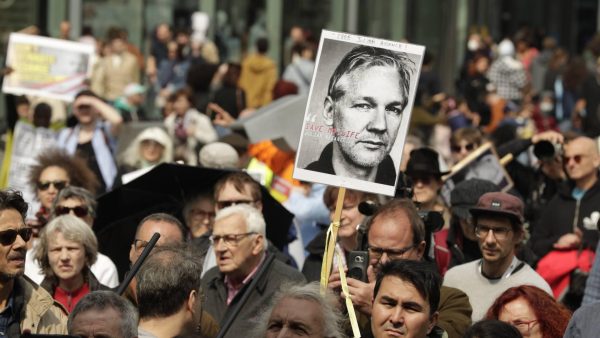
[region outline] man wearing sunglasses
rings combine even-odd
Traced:
[[[249,294],[246,302],[242,307],[236,318],[224,337],[245,337],[254,326],[252,319],[267,305],[281,285],[287,282],[305,282],[304,276],[297,270],[278,260],[267,260],[266,225],[261,212],[255,208],[246,204],[241,204],[222,209],[217,212],[211,238],[216,258],[217,266],[207,271],[202,280],[202,288],[205,292],[206,298],[204,305],[207,312],[223,324],[225,319],[230,317],[233,309],[237,308],[242,298]],[[256,277],[257,283],[253,289],[248,287]]]
[[[59,305],[55,303],[51,295],[28,279],[23,277],[25,265],[26,250],[27,242],[32,238],[32,229],[24,224],[24,219],[28,207],[20,192],[6,190],[8,191],[0,191],[0,337],[19,337],[25,330],[37,334],[66,334],[67,330],[66,326],[67,320]]]
[[[350,296],[355,308],[369,318],[372,314],[376,274],[380,272],[381,266],[393,260],[406,259],[419,261],[424,260],[426,243],[425,238],[425,226],[418,213],[412,201],[405,199],[394,199],[378,209],[372,218],[368,228],[368,242],[369,266],[367,272],[369,283],[350,278],[347,279]],[[471,308],[468,297],[458,289],[447,287],[442,287],[437,326],[446,332],[450,338],[460,338],[471,324]],[[328,287],[334,290],[337,294],[341,294],[339,290],[341,285],[338,272],[333,272],[330,278]],[[366,327],[360,330],[369,330]]]
[[[532,248],[537,255],[541,258],[554,249],[562,250],[573,249],[586,249],[595,250],[598,242],[598,231],[594,229],[596,219],[593,214],[600,212],[600,184],[598,178],[598,169],[600,165],[600,157],[596,140],[585,137],[578,137],[569,141],[564,145],[563,154],[563,166],[568,178],[568,182],[559,187],[558,192],[548,203],[541,213],[539,221],[535,224],[531,238]]]
[[[506,290],[514,286],[527,285],[533,285],[552,295],[552,291],[546,281],[524,262],[520,261],[516,256],[517,247],[522,243],[525,232],[523,226],[524,219],[523,214],[524,205],[520,198],[503,192],[491,192],[484,194],[480,197],[476,206],[470,210],[475,226],[475,232],[482,255],[482,259],[477,260],[454,267],[447,271],[444,277],[444,285],[460,289],[468,295],[473,310],[472,317],[473,321],[481,320],[495,300]]]
[[[59,192],[54,201],[51,210],[51,214],[52,218],[68,214],[73,215],[81,219],[91,227],[93,227],[96,206],[97,204],[92,194],[87,190],[83,188],[72,186],[67,186]],[[111,287],[115,287],[119,284],[117,267],[108,256],[98,252],[97,259],[95,263],[91,266],[91,271],[101,284]],[[33,259],[33,255],[29,255],[26,263],[25,274],[35,282],[40,284],[44,278],[38,263]],[[37,246],[37,239],[34,239],[31,251]]]

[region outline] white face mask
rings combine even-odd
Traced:
[[[545,113],[551,112],[552,111],[554,107],[553,103],[545,101],[540,103],[540,110]]]
[[[479,43],[478,41],[474,39],[470,39],[467,44],[468,50],[473,52],[479,49]]]

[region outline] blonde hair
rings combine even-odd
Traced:
[[[57,233],[61,233],[66,240],[73,241],[82,244],[84,248],[86,261],[84,269],[89,267],[95,263],[97,259],[98,249],[97,239],[90,226],[78,217],[71,215],[64,215],[55,218],[47,224],[41,232],[39,244],[34,253],[34,258],[39,264],[41,270],[46,277],[54,277],[55,275],[50,265],[48,256],[49,246],[49,238]]]

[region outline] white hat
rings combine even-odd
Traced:
[[[229,144],[222,142],[214,142],[204,146],[199,153],[199,161],[201,166],[203,167],[219,169],[232,168],[238,168],[239,157],[237,151]]]
[[[514,56],[515,52],[515,48],[514,45],[512,41],[508,39],[503,39],[498,46],[498,52],[499,56]]]

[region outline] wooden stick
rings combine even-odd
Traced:
[[[325,245],[325,249],[322,264],[320,283],[320,290],[322,294],[325,294],[327,287],[330,274],[333,263],[333,259],[335,251],[335,246],[337,239],[337,234],[340,224],[341,217],[346,189],[345,187],[340,187],[338,191],[338,196],[334,213],[334,216],[327,233],[327,237]]]

